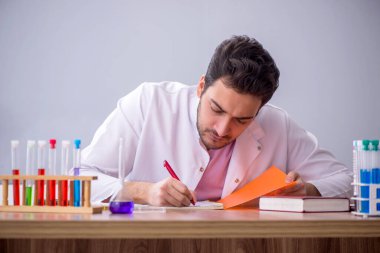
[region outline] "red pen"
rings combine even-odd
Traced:
[[[179,182],[180,180],[174,171],[171,167],[169,163],[165,160],[164,159],[164,164],[163,164],[164,166],[173,178],[178,180]],[[194,200],[192,199],[190,200],[193,205],[195,205]]]

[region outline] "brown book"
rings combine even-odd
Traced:
[[[266,197],[261,197],[259,202],[259,206],[260,210],[280,211],[297,212],[342,212],[350,210],[349,203],[349,199],[345,198],[329,197],[322,197],[300,196],[268,196]]]

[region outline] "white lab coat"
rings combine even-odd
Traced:
[[[163,160],[168,160],[181,180],[189,189],[194,190],[200,180],[209,161],[208,152],[201,146],[196,126],[197,108],[200,99],[196,96],[196,86],[189,86],[174,82],[164,82],[160,83],[144,83],[126,96],[119,100],[116,108],[97,130],[91,144],[83,150],[81,175],[98,175],[98,180],[93,183],[92,192],[92,201],[99,201],[105,199],[119,191],[121,186],[120,182],[117,178],[118,172],[118,150],[120,137],[124,138],[125,156],[124,171],[126,176],[125,180],[138,181],[157,182],[170,176],[163,166]],[[313,135],[299,127],[288,115],[284,110],[268,104],[262,108],[256,118],[244,132],[237,138],[228,169],[222,194],[223,197],[242,187],[273,165],[287,173],[292,170],[297,171],[305,181],[314,184],[323,196],[344,196],[349,197],[351,193],[352,172],[340,163],[327,151],[319,148],[317,140]]]

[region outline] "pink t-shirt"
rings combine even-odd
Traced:
[[[219,200],[222,194],[224,184],[226,176],[229,163],[231,158],[235,143],[235,140],[233,142],[224,147],[220,149],[209,150],[210,160],[204,173],[202,177],[195,190],[195,193],[198,201],[206,200],[210,200],[214,201]]]

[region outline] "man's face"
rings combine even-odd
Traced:
[[[207,149],[218,149],[223,147],[235,140],[250,124],[259,110],[261,105],[261,100],[257,97],[247,94],[240,94],[231,88],[225,86],[222,79],[216,80],[203,94],[204,86],[204,77],[202,77],[198,85],[197,94],[200,99],[197,112],[197,127],[201,140]]]

